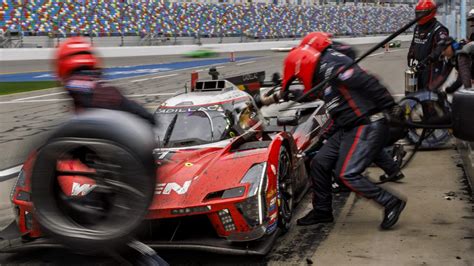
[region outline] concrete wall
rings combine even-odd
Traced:
[[[267,50],[276,47],[284,47],[297,45],[300,40],[293,40],[289,41],[263,41],[256,43],[220,43],[204,44],[200,46],[188,44],[184,45],[147,46],[127,47],[101,47],[97,48],[101,56],[106,57],[119,57],[142,56],[170,55],[181,54],[201,48],[212,49],[218,52],[245,51],[250,51]],[[38,60],[43,60],[52,58],[54,50],[53,48],[19,48],[17,49],[0,49],[0,60],[5,61]],[[353,45],[375,43],[382,41],[387,36],[379,36],[375,37],[345,38],[338,38],[337,40]],[[398,40],[407,41],[411,40],[411,35],[402,35],[397,38]]]
[[[469,142],[458,140],[457,139],[456,144],[458,150],[461,155],[463,166],[472,190],[474,191],[474,144],[473,142]]]

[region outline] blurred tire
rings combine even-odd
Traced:
[[[55,240],[77,251],[84,252],[98,252],[115,248],[129,241],[132,233],[140,224],[147,212],[153,198],[156,180],[155,164],[153,156],[154,138],[151,126],[141,119],[131,114],[118,111],[97,109],[88,111],[73,118],[57,129],[38,153],[31,177],[32,195],[36,218],[41,226],[44,233]],[[68,208],[68,204],[74,203],[74,198],[65,196],[58,184],[56,165],[59,159],[72,154],[78,155],[78,151],[86,153],[85,157],[92,155],[96,163],[89,167],[96,170],[93,178],[97,185],[92,192],[96,197],[103,200],[106,204],[99,210],[81,204],[75,209]]]
[[[438,98],[436,94],[428,91],[420,91],[403,99],[406,115],[408,121],[420,123],[426,119],[429,119],[433,117],[443,117],[450,108],[446,103],[446,106],[441,106],[438,101]],[[421,142],[420,148],[424,149],[439,148],[444,146],[451,138],[450,132],[446,129],[436,129]],[[422,133],[422,129],[409,129],[407,137],[411,143],[416,144],[420,139]]]

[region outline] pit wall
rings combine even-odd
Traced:
[[[471,188],[473,192],[474,190],[474,142],[468,142],[460,140],[456,140],[456,145],[458,150],[461,155],[462,162],[464,170]]]

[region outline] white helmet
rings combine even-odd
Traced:
[[[467,20],[474,20],[474,9],[471,9],[469,13],[468,14]]]

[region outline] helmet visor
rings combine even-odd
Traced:
[[[429,16],[432,11],[433,10],[419,10],[421,11],[416,11],[415,14],[417,19],[420,18]]]

